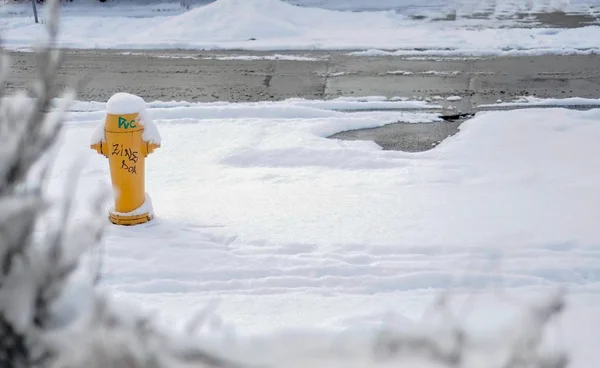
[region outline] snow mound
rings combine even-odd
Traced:
[[[132,94],[126,93],[117,93],[108,100],[106,105],[107,113],[116,115],[125,114],[143,113],[146,109],[146,105],[144,100],[140,97]]]
[[[394,12],[351,13],[312,8],[300,7],[278,0],[219,0],[211,4],[193,9],[181,15],[173,17],[154,28],[149,32],[161,38],[184,39],[194,38],[198,39],[207,38],[214,39],[216,34],[223,40],[246,40],[253,39],[302,37],[312,29],[335,28],[347,29],[349,25],[370,29],[374,27],[380,28],[384,25],[391,26],[390,22],[395,14]]]
[[[479,9],[487,16],[481,18],[463,17],[474,12],[481,15],[478,7],[461,6],[455,9],[441,2],[428,5],[435,15],[417,19],[410,16],[408,12],[381,9],[400,9],[390,2],[388,8],[380,5],[364,7],[367,1],[363,0],[363,12],[331,10],[294,5],[282,0],[218,0],[207,5],[198,6],[179,14],[172,12],[148,13],[147,7],[139,6],[126,11],[121,7],[103,7],[101,12],[82,6],[69,6],[67,14],[62,18],[58,44],[65,48],[137,50],[159,49],[220,50],[339,50],[359,51],[364,56],[395,55],[465,56],[571,54],[594,54],[600,49],[600,27],[588,22],[579,22],[575,28],[555,28],[552,23],[521,19],[517,16],[511,17],[506,14],[523,14],[524,8],[518,5],[526,0],[493,0],[494,6]],[[3,44],[12,49],[29,49],[47,36],[44,28],[33,23],[25,10],[19,15],[3,13],[0,6]],[[535,0],[543,11],[549,10],[548,0]],[[445,19],[451,15],[457,19],[453,21],[437,21],[433,19]],[[408,0],[410,8],[419,5],[416,0]],[[574,4],[565,10],[584,9]],[[524,9],[528,14],[538,7]],[[311,5],[305,1],[300,1],[298,5]]]

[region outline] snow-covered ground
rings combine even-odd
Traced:
[[[550,27],[546,24],[539,24],[533,19],[525,25],[526,18],[540,12],[547,13],[559,10],[589,16],[588,20],[596,22],[600,13],[598,0],[573,0],[439,1],[427,2],[427,6],[415,0],[368,2],[332,2],[303,0],[290,3],[279,0],[218,0],[208,4],[197,4],[187,9],[174,2],[137,5],[133,2],[119,3],[115,6],[92,3],[64,5],[60,45],[71,48],[134,49],[229,49],[274,50],[300,49],[393,50],[400,54],[417,53],[424,49],[465,54],[498,54],[591,53],[600,50],[600,26],[592,25],[569,28]],[[27,49],[44,37],[44,24],[34,24],[30,4],[6,4],[0,7],[0,32],[6,48]]]
[[[355,11],[387,10],[392,9],[404,13],[420,15],[429,15],[435,17],[452,12],[458,15],[471,16],[480,13],[494,13],[498,15],[503,14],[509,16],[519,12],[547,12],[558,11],[583,13],[600,5],[600,1],[596,0],[478,0],[474,1],[466,0],[432,0],[428,1],[414,0],[286,0],[293,4],[336,10]]]
[[[162,147],[147,158],[147,186],[157,218],[150,223],[134,227],[109,226],[105,242],[103,284],[121,298],[135,301],[150,309],[158,309],[166,322],[178,324],[212,300],[221,300],[218,311],[239,334],[253,334],[294,327],[355,330],[378,328],[391,311],[402,324],[420,320],[437,296],[449,291],[460,320],[478,332],[497,329],[517,314],[525,302],[564,286],[568,291],[567,311],[548,333],[574,354],[573,368],[593,368],[599,357],[594,336],[600,325],[596,312],[600,297],[600,226],[600,181],[599,110],[579,111],[556,108],[479,113],[461,126],[460,132],[426,153],[383,151],[373,142],[332,140],[325,137],[342,130],[381,126],[398,121],[417,123],[440,120],[435,113],[405,111],[409,108],[426,107],[424,102],[373,98],[324,101],[293,100],[245,104],[217,103],[154,102],[148,109],[162,135]],[[72,179],[70,168],[73,163],[84,164],[77,195],[82,201],[110,184],[107,160],[90,149],[88,143],[96,124],[104,119],[104,103],[78,102],[72,106],[49,189],[57,196]],[[365,111],[385,107],[388,111]]]

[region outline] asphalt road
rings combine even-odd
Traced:
[[[301,56],[304,60],[266,60],[260,58],[273,57],[273,52],[220,51],[216,52],[155,51],[128,52],[123,51],[74,50],[65,52],[65,62],[58,79],[63,86],[83,80],[87,81],[77,97],[82,100],[105,101],[116,92],[129,92],[142,96],[145,100],[232,101],[280,100],[293,97],[302,97],[310,99],[327,99],[343,96],[371,96],[432,98],[444,107],[442,113],[474,112],[480,104],[508,101],[523,95],[560,98],[571,97],[600,98],[600,56],[592,55],[469,58],[445,57],[352,56],[347,52],[307,51],[289,51],[275,53],[290,58]],[[11,53],[13,63],[7,86],[9,91],[29,87],[36,76],[35,57],[30,53]],[[430,125],[412,135],[415,139],[409,150],[426,150],[456,129]],[[390,149],[407,149],[402,142],[395,144],[385,144]],[[445,100],[452,96],[461,96],[461,100]],[[349,139],[360,138],[340,136]],[[411,140],[405,137],[401,141]]]

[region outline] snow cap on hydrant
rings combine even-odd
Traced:
[[[160,147],[161,138],[157,128],[148,115],[145,102],[141,97],[126,93],[117,93],[109,99],[106,106],[107,112],[105,121],[94,132],[92,137],[91,148],[108,158],[115,197],[115,206],[109,210],[109,218],[112,223],[120,225],[134,225],[144,223],[151,220],[154,216],[150,197],[145,191],[145,158],[156,149]]]

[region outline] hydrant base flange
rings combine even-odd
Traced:
[[[119,225],[123,225],[128,226],[142,224],[151,221],[153,218],[152,214],[147,213],[139,215],[129,216],[116,215],[110,212],[109,219],[113,224]]]

